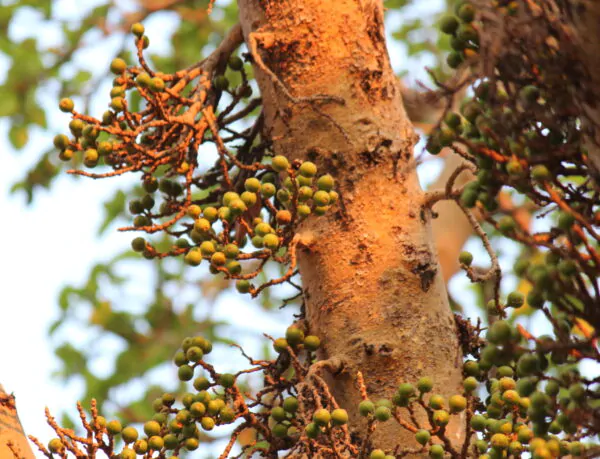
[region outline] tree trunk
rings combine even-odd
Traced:
[[[323,343],[322,358],[339,358],[344,364],[343,371],[334,377],[332,390],[339,404],[355,416],[360,398],[356,383],[357,371],[363,372],[370,398],[390,398],[400,382],[416,382],[419,377],[429,375],[435,379],[435,390],[446,395],[458,392],[461,381],[462,358],[443,280],[433,246],[429,211],[422,212],[423,194],[416,175],[412,150],[417,138],[403,108],[399,84],[390,66],[383,30],[383,2],[379,0],[340,0],[333,2],[318,0],[238,0],[245,40],[255,59],[254,69],[264,102],[265,135],[273,141],[273,150],[290,158],[315,161],[321,172],[329,172],[336,178],[341,200],[336,212],[326,217],[308,219],[300,231],[307,245],[297,253],[305,296],[306,315],[311,333],[319,335]],[[373,447],[415,446],[413,435],[389,422],[377,428]],[[457,440],[461,435],[459,426],[448,429],[450,439]],[[336,96],[340,102],[322,95]]]
[[[596,0],[568,0],[570,14],[568,18],[572,27],[572,32],[577,39],[577,44],[581,52],[581,59],[590,76],[590,81],[586,82],[585,88],[590,96],[586,108],[588,120],[583,121],[587,136],[586,143],[592,174],[598,183],[600,183],[600,54],[597,49],[600,42],[600,3]],[[567,46],[573,45],[569,42]]]
[[[33,459],[34,456],[21,424],[16,410],[15,397],[6,393],[0,384],[0,458],[7,459],[13,458],[18,459]]]

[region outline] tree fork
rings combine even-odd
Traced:
[[[299,250],[298,257],[304,288],[307,319],[311,333],[319,335],[323,343],[322,358],[336,358],[345,363],[342,371],[332,377],[332,390],[339,404],[356,417],[360,394],[356,384],[356,373],[362,371],[371,399],[391,398],[399,382],[416,382],[419,377],[427,375],[435,379],[435,390],[447,396],[458,391],[462,380],[462,358],[443,280],[433,245],[429,211],[422,211],[423,194],[416,175],[413,149],[417,137],[402,105],[400,85],[391,68],[385,42],[382,0],[341,0],[334,2],[315,0],[272,1],[266,0],[238,0],[241,24],[246,42],[253,56],[256,76],[264,102],[265,133],[273,142],[273,150],[292,159],[310,160],[336,178],[341,200],[338,212],[325,218],[309,219],[300,230],[312,242]],[[378,426],[373,441],[375,447],[390,448],[399,443],[403,446],[415,445],[413,434],[389,423]],[[461,437],[461,426],[453,425],[446,431],[453,442]]]

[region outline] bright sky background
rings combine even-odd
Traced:
[[[47,336],[47,327],[57,316],[57,295],[66,283],[78,285],[86,278],[92,264],[109,258],[130,243],[131,235],[109,230],[101,239],[95,234],[103,215],[101,205],[123,181],[115,180],[98,181],[76,180],[63,174],[54,183],[50,191],[38,191],[34,203],[27,207],[23,194],[9,195],[9,188],[51,143],[54,133],[66,128],[69,117],[54,109],[50,120],[52,132],[35,132],[31,143],[22,153],[13,152],[7,141],[3,146],[0,173],[0,206],[5,223],[0,226],[0,241],[4,242],[1,258],[0,303],[4,315],[0,327],[0,346],[1,352],[0,381],[7,391],[16,393],[20,417],[27,431],[45,440],[53,435],[44,422],[43,411],[46,405],[56,414],[65,408],[73,413],[81,387],[76,383],[65,386],[50,376],[57,363]],[[282,333],[292,311],[283,314],[287,321],[259,314],[236,295],[231,295],[221,301],[236,302],[234,320],[241,327],[253,322],[267,332]],[[145,24],[154,49],[166,49],[164,38],[175,23],[170,18],[162,19],[166,22],[150,21]],[[10,32],[17,38],[35,29],[35,17],[24,15]],[[88,61],[109,63],[113,49],[96,47],[87,57]],[[74,0],[60,1],[60,10],[77,16],[82,4]],[[439,165],[434,161],[420,171],[424,182],[432,181]],[[402,49],[394,47],[391,53],[396,67],[399,71],[406,60]],[[56,31],[50,27],[35,31],[48,40],[56,40]],[[441,0],[419,7],[420,14],[438,10]],[[464,291],[467,281],[459,275],[451,290]],[[6,139],[7,123],[0,122],[0,138]],[[7,69],[5,60],[0,59],[0,82]],[[424,79],[422,71],[410,73]],[[55,99],[48,98],[47,104],[56,104]],[[396,16],[388,19],[395,21],[401,19]],[[174,370],[171,377],[176,378]]]

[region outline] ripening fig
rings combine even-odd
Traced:
[[[68,98],[64,98],[60,100],[59,105],[59,109],[65,113],[69,113],[73,111],[74,109],[74,103],[72,99]]]
[[[98,164],[99,156],[98,152],[96,149],[90,148],[85,151],[83,159],[84,163],[87,167],[93,168],[94,167]]]
[[[164,80],[159,77],[154,77],[149,81],[148,86],[152,92],[162,92],[165,88],[165,84]]]
[[[375,419],[376,419],[381,422],[385,422],[389,420],[391,417],[391,409],[386,406],[380,406],[375,409],[374,415]]]
[[[259,180],[257,178],[253,177],[252,178],[248,178],[244,183],[245,190],[249,192],[255,193],[259,192],[261,188],[261,184]]]
[[[119,420],[113,420],[109,422],[108,422],[106,426],[107,431],[112,435],[116,435],[122,432],[122,426]]]
[[[149,74],[145,72],[140,72],[137,76],[135,80],[137,85],[140,87],[145,88],[149,87],[151,83],[151,78]]]
[[[114,58],[116,59],[113,59],[110,65],[110,69],[112,73],[119,75],[123,73],[127,68],[127,64],[126,63],[123,59],[119,58]]]
[[[178,376],[181,381],[188,381],[192,379],[194,373],[193,368],[188,365],[183,365],[178,368]]]
[[[239,71],[243,68],[243,62],[241,58],[237,56],[232,55],[228,60],[228,65],[232,70]]]
[[[220,91],[224,91],[228,89],[229,85],[229,80],[223,75],[218,75],[218,76],[214,78],[213,83],[214,88]]]
[[[359,403],[359,413],[363,416],[367,416],[370,414],[374,413],[375,409],[375,407],[374,403],[369,400],[364,400]]]
[[[437,444],[433,445],[432,445],[429,451],[429,454],[431,458],[436,459],[441,459],[443,458],[445,453],[444,449],[441,445]]]
[[[469,266],[471,266],[473,260],[473,256],[471,252],[465,251],[464,251],[460,253],[459,258],[459,263],[463,264],[468,267]]]
[[[286,351],[287,351],[288,344],[286,339],[284,338],[279,338],[274,341],[273,346],[274,350],[279,353]]]
[[[266,235],[263,238],[263,242],[265,247],[273,251],[277,250],[279,247],[279,243],[280,245],[279,237],[275,234],[271,233]]]
[[[318,425],[321,426],[325,426],[330,423],[331,418],[331,414],[328,410],[324,409],[319,409],[314,413],[313,418],[313,422]]]
[[[429,431],[422,429],[415,433],[415,438],[419,444],[424,445],[428,443],[431,437],[431,435]]]
[[[333,189],[334,185],[334,181],[333,177],[329,174],[328,174],[321,176],[317,181],[317,187],[319,190],[330,191]]]
[[[264,198],[268,199],[272,197],[276,194],[276,186],[271,183],[263,183],[261,187],[261,193]]]
[[[418,381],[416,385],[420,393],[426,393],[431,392],[431,391],[433,387],[433,380],[429,377],[423,377],[418,380]]]
[[[202,260],[202,253],[197,249],[190,249],[184,258],[185,263],[192,266],[199,266]]]
[[[131,33],[137,37],[137,38],[141,38],[144,35],[145,31],[145,27],[140,23],[134,23],[131,27]]]
[[[466,23],[470,23],[471,22],[475,19],[475,15],[476,11],[474,6],[468,3],[464,3],[458,10],[458,16],[460,20]]]
[[[59,438],[54,438],[49,441],[48,446],[49,451],[56,454],[60,453],[64,448],[64,446],[62,442]]]
[[[440,21],[440,30],[446,34],[450,35],[455,33],[459,26],[459,22],[456,16],[452,15],[445,15]]]
[[[279,210],[276,214],[276,218],[277,222],[281,225],[285,225],[290,223],[292,220],[292,215],[290,211],[286,210]]]
[[[274,157],[273,157],[271,165],[275,171],[280,172],[286,171],[289,167],[289,162],[286,157],[282,156],[283,155],[279,155]]]
[[[247,293],[249,292],[251,288],[251,283],[247,280],[243,279],[236,281],[236,289],[241,293]]]
[[[304,161],[301,165],[298,171],[301,176],[306,177],[313,177],[316,175],[317,171],[317,166],[313,163],[309,161]]]
[[[305,205],[299,205],[297,208],[297,212],[299,217],[304,218],[310,215],[311,213],[311,209],[309,206]]]
[[[230,388],[234,386],[235,382],[235,376],[231,374],[221,374],[218,379],[219,384],[223,387],[228,388]]]
[[[313,202],[314,202],[316,206],[327,206],[330,202],[330,197],[328,192],[326,191],[320,190],[313,194]]]
[[[282,405],[284,410],[289,413],[294,413],[298,410],[299,406],[298,398],[294,397],[288,397],[286,398],[285,398]]]
[[[63,134],[59,134],[54,137],[54,138],[53,142],[55,147],[60,150],[63,150],[67,148],[69,144],[69,140],[67,136]]]

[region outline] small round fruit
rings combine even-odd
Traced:
[[[145,88],[149,87],[151,82],[151,78],[149,74],[146,72],[142,72],[137,75],[137,76],[135,80],[137,85],[143,88]]]
[[[48,444],[48,448],[51,453],[60,453],[64,448],[64,446],[62,442],[59,438],[54,438],[50,440]]]
[[[235,382],[235,376],[232,374],[224,373],[226,374],[221,374],[218,381],[221,386],[226,388],[230,388],[234,386]]]
[[[74,109],[74,103],[72,99],[68,98],[64,98],[60,100],[59,105],[59,109],[65,113],[69,113],[73,111]]]
[[[284,424],[275,424],[271,429],[274,436],[278,438],[283,438],[287,437],[287,433],[288,427]]]
[[[319,409],[314,413],[313,418],[313,422],[318,425],[321,426],[325,426],[330,422],[331,418],[331,413],[326,409]]]
[[[391,409],[386,406],[380,406],[375,409],[374,415],[375,419],[376,419],[381,422],[385,422],[389,420],[391,417]]]
[[[443,426],[447,425],[450,419],[450,416],[448,412],[444,410],[435,410],[433,414],[433,420],[435,424],[439,426]]]
[[[309,161],[304,161],[301,165],[299,169],[299,174],[305,177],[313,177],[316,175],[317,171],[317,166],[313,163]]]
[[[477,379],[472,376],[468,376],[470,377],[465,378],[463,382],[463,387],[465,391],[465,392],[469,393],[474,392],[477,388],[478,387],[478,383]]]
[[[319,190],[330,191],[333,189],[334,185],[334,181],[333,177],[329,174],[328,174],[321,176],[317,181],[317,186]]]
[[[131,426],[129,426],[123,429],[121,434],[123,439],[125,443],[131,443],[135,442],[138,438],[138,432],[136,428]]]
[[[286,412],[290,413],[294,413],[298,410],[299,404],[298,399],[295,397],[287,397],[283,402],[283,408]]]
[[[466,266],[471,266],[473,260],[473,256],[471,252],[465,251],[464,251],[460,253],[459,258],[459,263],[463,264]]]
[[[374,403],[369,400],[364,400],[360,402],[359,407],[359,413],[363,416],[367,416],[370,414],[374,413],[375,409],[375,407]]]
[[[278,155],[273,158],[272,162],[272,166],[275,171],[279,172],[286,171],[289,167],[289,162],[286,157],[285,157],[281,155]]]
[[[304,336],[304,332],[299,328],[295,326],[291,326],[287,328],[285,337],[287,341],[291,346],[295,346],[303,342],[305,337]]]
[[[107,431],[111,434],[114,435],[121,433],[122,429],[122,426],[119,420],[111,420],[106,426]]]
[[[203,417],[201,420],[201,426],[203,430],[208,431],[212,430],[215,426],[215,422],[213,418],[209,417]]]
[[[374,449],[370,454],[369,459],[385,459],[385,455],[386,456],[384,451],[380,449]]]
[[[521,292],[515,291],[508,294],[507,299],[507,306],[510,307],[517,308],[521,307],[524,303],[525,298],[523,294]]]
[[[297,212],[300,217],[303,218],[308,217],[311,213],[311,208],[307,205],[299,205],[297,208]]]
[[[185,256],[184,259],[185,263],[191,266],[199,266],[202,260],[202,254],[199,250],[195,249],[191,249]]]
[[[110,65],[110,69],[112,73],[119,75],[123,73],[127,68],[127,64],[126,63],[123,59],[119,58],[114,58],[116,59],[113,59]]]
[[[310,423],[306,425],[305,430],[307,437],[312,439],[316,438],[319,434],[320,430],[319,426],[315,423]]]
[[[211,257],[211,263],[215,266],[222,266],[227,262],[227,258],[223,252],[215,252]]]
[[[288,345],[287,340],[284,338],[279,338],[274,341],[273,346],[274,350],[279,353],[281,353],[285,351],[287,351]]]
[[[332,423],[335,425],[342,425],[347,424],[349,419],[347,411],[343,409],[336,409],[332,411],[331,416]]]
[[[263,243],[265,247],[273,251],[277,250],[279,247],[279,237],[275,234],[271,233],[266,235],[263,238]]]
[[[243,293],[248,293],[252,287],[251,283],[247,280],[243,279],[236,281],[236,288],[238,292]]]
[[[137,37],[140,38],[144,35],[145,31],[145,27],[140,23],[134,23],[131,27],[131,33]]]
[[[543,165],[537,165],[532,168],[531,173],[532,178],[537,181],[540,182],[548,180],[551,178],[551,174],[547,167]]]
[[[292,215],[290,211],[286,210],[278,210],[276,214],[276,219],[279,224],[284,225],[289,224],[292,220]]]
[[[220,91],[224,91],[228,89],[229,85],[229,80],[223,75],[218,75],[213,81],[213,85],[216,89]]]
[[[149,421],[144,424],[144,430],[145,434],[149,437],[152,436],[159,435],[161,430],[161,425],[156,421]]]
[[[244,183],[245,190],[251,192],[255,193],[259,192],[261,188],[261,184],[259,180],[254,177],[252,177],[247,179]]]
[[[162,92],[165,88],[165,84],[164,80],[159,77],[153,77],[149,82],[149,88],[154,92]]]
[[[434,409],[437,410],[443,409],[445,404],[445,401],[443,396],[436,394],[435,394],[430,397],[429,402],[429,406]]]
[[[328,192],[326,191],[320,190],[313,194],[313,202],[314,202],[316,206],[327,206],[330,202],[330,197]]]
[[[240,57],[231,55],[228,61],[228,65],[232,70],[236,71],[240,71],[243,67],[243,61]]]
[[[417,385],[417,389],[422,393],[426,393],[431,392],[431,391],[433,387],[433,380],[429,377],[423,377],[418,380]]]
[[[272,197],[276,194],[276,190],[275,186],[271,183],[263,183],[261,187],[261,193],[264,198],[268,199]]]
[[[319,337],[312,335],[310,335],[305,337],[304,341],[304,345],[305,349],[315,352],[320,346],[320,341]]]
[[[454,413],[462,412],[466,407],[467,406],[467,402],[466,398],[460,395],[454,395],[450,397],[449,402],[449,407],[451,412]]]
[[[157,451],[163,448],[164,446],[164,442],[163,438],[157,435],[149,438],[148,443],[150,449]]]
[[[444,449],[441,445],[435,444],[437,445],[432,445],[429,451],[429,454],[431,458],[436,459],[441,459],[443,458],[445,453]]]
[[[62,150],[66,149],[69,145],[69,140],[67,136],[63,134],[59,134],[54,137],[53,142],[54,145],[57,149]]]
[[[178,368],[178,378],[182,381],[188,381],[192,379],[193,377],[194,372],[192,367],[188,365],[183,365]]]
[[[455,33],[459,26],[459,22],[457,17],[453,15],[445,15],[440,21],[440,30],[446,34],[450,35]]]
[[[428,443],[431,437],[431,435],[429,431],[422,429],[415,433],[415,438],[418,443],[422,445],[424,445]]]
[[[271,409],[271,416],[275,421],[280,422],[281,422],[287,419],[286,410],[282,407],[278,406]]]

